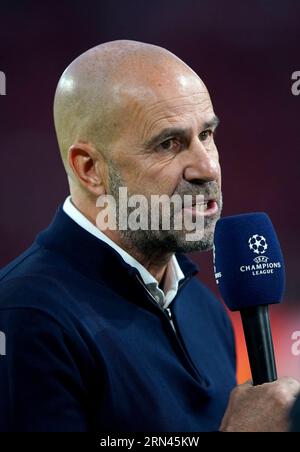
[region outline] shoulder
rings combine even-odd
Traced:
[[[74,280],[75,271],[70,264],[63,259],[63,257],[39,246],[35,244],[27,250],[0,271],[0,312],[7,310],[33,310],[36,312],[43,313],[48,317],[64,323],[63,318],[69,318],[65,314],[71,299],[66,290],[66,280]]]
[[[107,307],[107,311],[111,312],[111,301],[116,295],[112,292],[103,279],[95,279],[90,275],[83,272],[63,255],[43,247],[35,245],[28,250],[0,271],[0,315],[1,319],[8,318],[8,310],[11,317],[25,316],[25,309],[45,317],[45,321],[52,319],[55,324],[60,326],[72,335],[88,341],[105,316],[105,311],[103,304]]]

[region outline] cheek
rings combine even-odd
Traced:
[[[167,171],[158,171],[154,172],[146,171],[140,179],[136,181],[137,183],[137,188],[138,188],[145,193],[150,194],[166,194],[171,196],[175,190],[181,178],[177,176],[176,173],[169,170]]]
[[[150,195],[153,194],[163,194],[172,195],[176,188],[182,177],[182,170],[172,162],[167,162],[165,163],[156,163],[150,164],[145,167],[137,169],[137,167],[132,180],[132,187],[134,191]]]
[[[149,168],[148,179],[154,193],[172,195],[182,180],[183,176],[183,168],[182,164],[179,159],[173,157],[153,166],[152,168]]]

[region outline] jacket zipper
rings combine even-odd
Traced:
[[[173,329],[177,336],[177,332],[173,321],[172,314],[170,308],[166,308],[165,310],[167,313],[170,323],[173,328]]]
[[[176,341],[188,365],[196,376],[197,380],[200,380],[200,382],[203,380],[198,370],[193,363],[187,352],[183,343],[182,339],[180,339],[173,319],[172,313],[170,308],[163,309],[159,306],[157,302],[151,293],[144,284],[137,274],[136,277],[148,295],[151,302],[153,304],[159,309],[168,320],[168,322],[172,328],[175,335]],[[191,278],[186,278],[178,288],[177,295],[186,284]]]
[[[164,309],[160,307],[155,298],[152,294],[147,288],[142,281],[138,275],[136,275],[136,277],[151,299],[151,302],[163,313],[165,317],[167,317],[177,337],[177,333],[173,320],[172,313],[169,307]],[[179,292],[179,291],[185,284],[189,279],[187,279],[180,285],[179,285],[177,293]]]

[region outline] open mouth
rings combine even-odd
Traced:
[[[188,207],[184,207],[184,210],[192,213],[193,216],[200,215],[204,215],[202,216],[209,217],[215,215],[218,211],[218,204],[216,200],[212,199],[208,200],[204,200],[204,201],[200,203],[195,203],[191,205],[193,206]]]

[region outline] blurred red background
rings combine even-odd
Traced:
[[[58,204],[63,201],[69,191],[60,159],[53,126],[52,111],[53,96],[58,79],[67,65],[82,52],[99,43],[115,39],[134,39],[160,45],[172,51],[184,60],[203,78],[209,89],[221,125],[217,138],[223,171],[224,215],[255,211],[266,211],[272,219],[282,244],[287,266],[287,286],[285,304],[271,309],[276,352],[280,375],[300,376],[299,358],[291,353],[293,331],[300,330],[300,279],[298,273],[300,216],[298,207],[299,161],[300,138],[299,129],[300,96],[293,96],[291,90],[293,72],[300,69],[299,47],[300,37],[300,3],[295,0],[252,1],[252,2],[205,0],[169,0],[148,2],[144,0],[91,1],[67,0],[51,2],[3,0],[0,6],[0,70],[7,74],[7,95],[0,98],[1,168],[0,188],[1,208],[0,226],[1,240],[0,267],[25,250],[37,233],[48,224]],[[241,382],[250,376],[239,316],[235,313],[232,317],[236,333],[238,356],[238,377]],[[191,256],[200,264],[200,277],[217,294],[213,276],[211,253]]]

